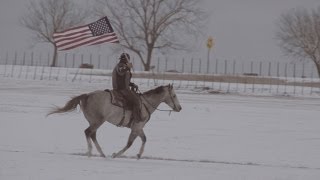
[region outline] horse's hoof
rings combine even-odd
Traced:
[[[105,158],[107,157],[103,154],[101,154],[101,157]]]
[[[139,154],[137,154],[137,159],[138,161],[141,157],[141,155]]]
[[[116,158],[117,157],[117,153],[113,153],[111,157],[114,158]]]
[[[92,155],[90,152],[86,152],[85,155],[90,158]]]

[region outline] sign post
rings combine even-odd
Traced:
[[[211,47],[212,49],[214,45],[214,41],[212,37],[210,35],[207,41],[208,54],[207,55],[207,75],[209,73],[210,61],[210,53]]]

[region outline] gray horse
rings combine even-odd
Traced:
[[[87,156],[92,156],[92,145],[91,140],[92,140],[101,156],[106,157],[96,139],[96,130],[106,121],[107,121],[115,125],[131,128],[131,132],[129,136],[128,141],[125,147],[117,153],[113,153],[112,158],[121,156],[133,143],[137,136],[141,137],[142,144],[136,158],[140,158],[144,150],[146,139],[143,129],[145,125],[149,120],[152,113],[156,110],[160,103],[164,102],[173,109],[173,111],[179,112],[182,108],[171,84],[164,86],[160,86],[154,89],[148,91],[139,95],[142,103],[141,113],[142,121],[131,121],[131,111],[115,105],[112,102],[112,96],[110,91],[95,91],[90,93],[77,96],[68,101],[63,108],[57,107],[47,114],[50,115],[56,113],[63,113],[75,110],[78,105],[80,105],[82,111],[90,126],[85,131],[84,130],[88,146]]]

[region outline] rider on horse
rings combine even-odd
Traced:
[[[125,53],[122,53],[119,59],[120,59],[119,63],[116,65],[113,71],[112,76],[112,81],[113,89],[119,92],[127,101],[132,108],[133,113],[133,117],[136,122],[142,121],[141,114],[141,104],[139,96],[136,92],[138,90],[138,86],[135,84],[131,82],[132,72],[131,74],[132,63],[130,63],[130,58],[129,54]]]

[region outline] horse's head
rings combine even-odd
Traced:
[[[165,89],[167,90],[166,93],[164,101],[167,105],[171,107],[174,111],[179,112],[180,112],[182,108],[180,104],[176,94],[173,88],[173,85],[171,84],[168,85],[164,87],[166,87]]]

